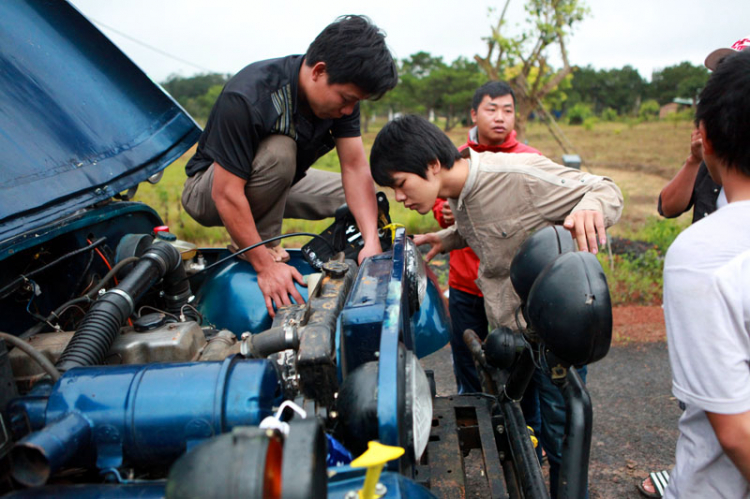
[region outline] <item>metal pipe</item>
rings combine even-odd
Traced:
[[[591,398],[575,368],[569,368],[565,381],[560,388],[564,397],[566,410],[565,438],[563,439],[562,460],[558,486],[558,497],[562,499],[584,497],[586,493],[593,421]]]
[[[71,458],[75,456],[89,445],[91,438],[91,427],[88,421],[77,412],[70,412],[60,419],[46,426],[40,431],[33,433],[16,444],[12,451],[12,476],[20,483],[29,487],[43,486],[54,472],[64,466]]]

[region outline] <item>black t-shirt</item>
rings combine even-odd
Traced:
[[[669,218],[674,218],[691,209],[694,205],[693,217],[692,224],[715,211],[717,200],[721,187],[712,180],[709,173],[705,162],[701,162],[694,184],[694,188],[689,202],[684,211]],[[662,203],[661,196],[659,196],[658,203],[658,211],[660,215],[664,216],[661,204]]]
[[[196,153],[187,163],[185,173],[189,176],[206,169],[215,161],[228,171],[247,180],[251,175],[254,156],[262,139],[271,134],[282,134],[293,138],[297,144],[297,170],[295,181],[303,177],[305,172],[317,159],[334,148],[334,138],[355,137],[361,136],[359,122],[360,116],[358,104],[352,114],[338,119],[307,119],[299,112],[297,95],[299,72],[303,59],[302,54],[257,62],[245,67],[227,83],[210,113],[205,129],[200,137]]]

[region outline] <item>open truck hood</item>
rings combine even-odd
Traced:
[[[61,0],[14,0],[3,5],[0,17],[0,242],[64,217],[134,186],[162,170],[196,142],[201,130],[188,114],[72,6]]]

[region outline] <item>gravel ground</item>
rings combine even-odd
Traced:
[[[649,306],[640,311],[630,307],[621,315],[615,308],[615,337],[627,338],[614,344],[607,357],[589,367],[588,386],[594,406],[594,423],[590,469],[590,495],[593,499],[608,498],[641,498],[634,484],[650,472],[667,468],[673,464],[675,443],[678,434],[677,421],[681,412],[671,392],[671,377],[661,315]],[[435,372],[438,395],[456,393],[450,358],[450,345],[439,351],[423,359],[423,366]],[[640,334],[617,335],[619,329],[638,327]],[[623,321],[620,317],[633,317]],[[476,497],[484,496],[478,491]]]

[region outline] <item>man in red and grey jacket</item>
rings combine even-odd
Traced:
[[[481,392],[481,387],[471,355],[462,338],[464,329],[473,329],[483,341],[488,333],[488,322],[485,311],[482,293],[474,282],[477,278],[479,259],[470,248],[466,248],[452,251],[450,255],[449,292],[449,307],[452,323],[451,345],[453,358],[453,367],[459,393]],[[515,121],[515,97],[511,88],[506,82],[492,81],[483,85],[475,92],[472,103],[471,117],[475,126],[469,132],[467,143],[458,148],[463,154],[468,155],[468,148],[481,152],[526,153],[542,154],[539,151],[516,140]],[[447,201],[439,198],[433,208],[434,215],[440,226],[444,228],[453,225],[454,219]]]

